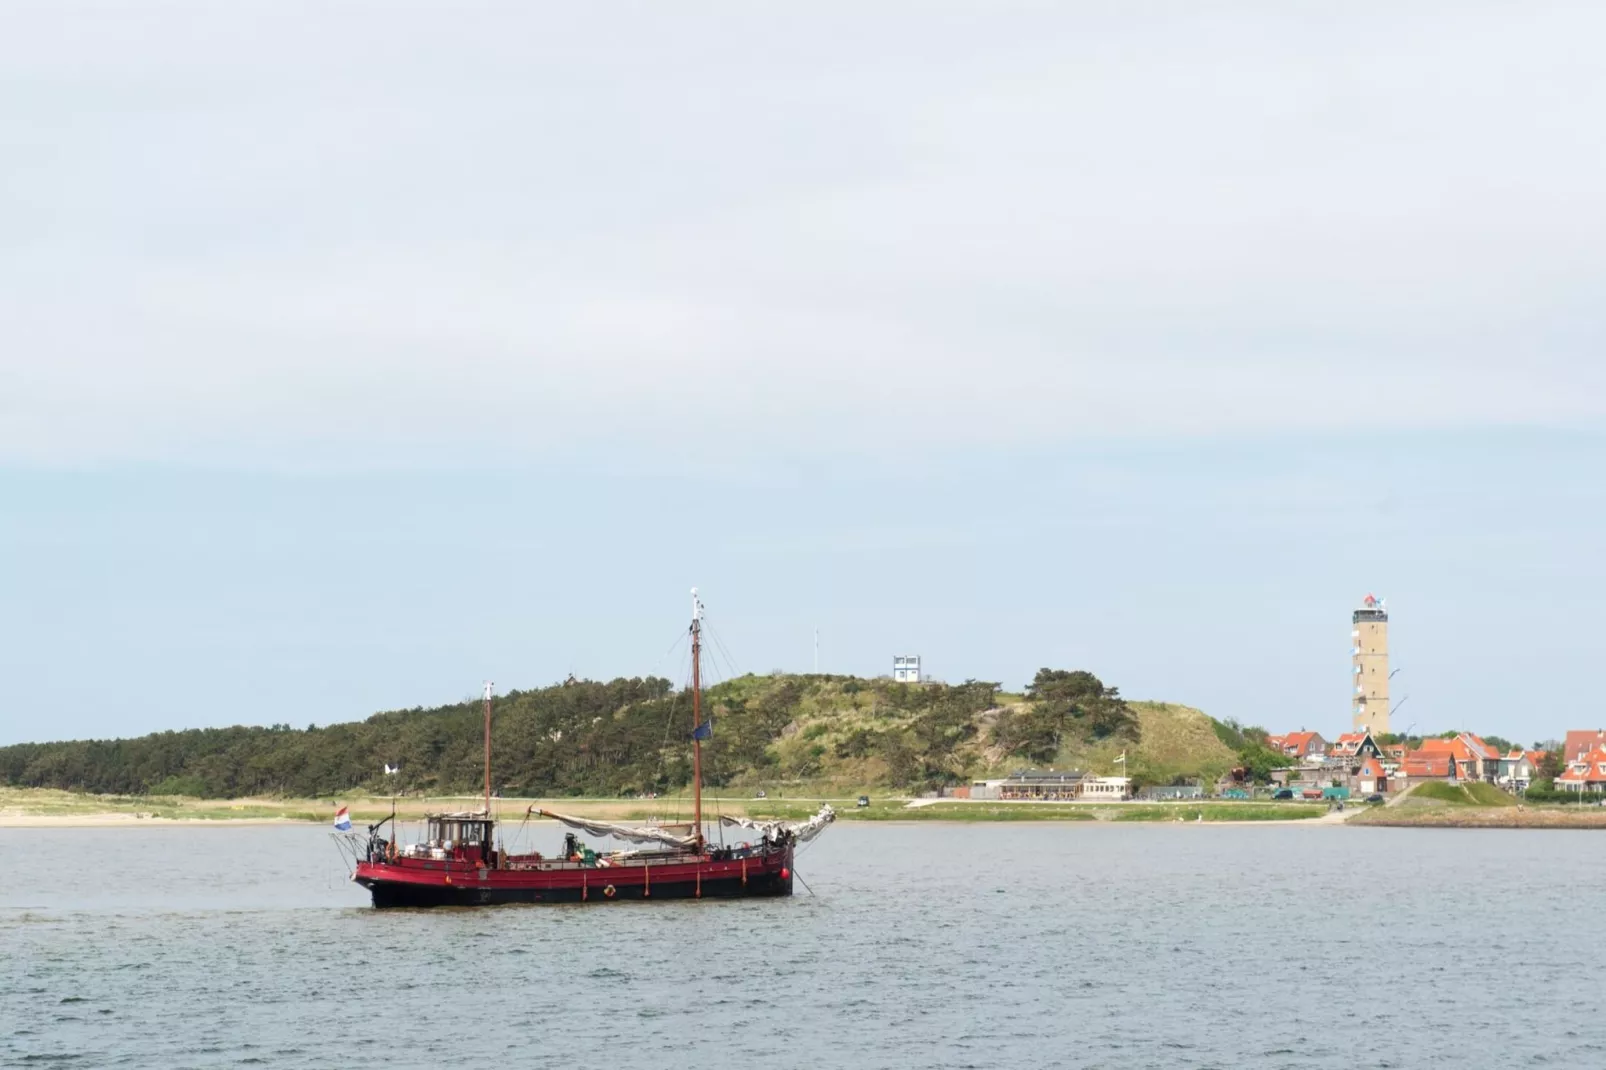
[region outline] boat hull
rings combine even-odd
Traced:
[[[791,850],[743,860],[684,862],[656,865],[550,869],[502,870],[444,863],[428,869],[417,863],[360,863],[353,879],[370,891],[375,908],[585,903],[604,904],[613,902],[785,897],[792,894]]]

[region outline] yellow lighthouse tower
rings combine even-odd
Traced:
[[[1378,736],[1390,732],[1388,629],[1388,616],[1385,602],[1369,594],[1353,613],[1352,644],[1352,718],[1353,732],[1368,731]]]

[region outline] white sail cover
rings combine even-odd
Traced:
[[[638,827],[566,815],[543,809],[537,809],[534,813],[597,836],[609,836],[637,843],[656,843],[679,848],[691,849],[696,847],[696,839],[692,836],[679,836],[660,828],[648,826]]]
[[[807,843],[819,835],[827,825],[835,821],[836,815],[830,804],[824,804],[819,812],[807,820],[800,822],[775,821],[760,822],[744,817],[722,816],[720,821],[726,826],[752,829],[766,836],[772,836],[779,831],[791,832],[797,843]]]

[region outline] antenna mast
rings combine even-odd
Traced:
[[[491,813],[491,711],[494,682],[487,681],[484,686],[484,779],[485,814],[488,820]]]
[[[697,591],[694,587],[691,591],[693,613],[691,625],[693,730],[694,764],[694,833],[699,851],[703,843],[701,757],[701,730],[703,722],[701,712],[700,655],[700,641],[703,606],[697,595]]]

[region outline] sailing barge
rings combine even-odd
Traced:
[[[352,878],[371,892],[374,907],[466,906],[511,903],[573,903],[700,898],[778,897],[792,895],[794,847],[815,837],[836,818],[829,804],[805,822],[760,821],[722,816],[721,824],[750,831],[752,838],[736,846],[714,846],[704,838],[701,791],[701,743],[711,728],[702,718],[700,668],[703,607],[694,588],[690,630],[692,658],[693,821],[688,825],[636,826],[588,819],[531,807],[525,816],[543,816],[590,835],[611,837],[643,846],[600,854],[569,832],[557,857],[509,853],[495,844],[490,789],[490,690],[487,686],[485,713],[485,807],[481,812],[427,814],[426,841],[398,847],[393,815],[370,827]],[[378,831],[390,821],[392,840],[385,840]]]

